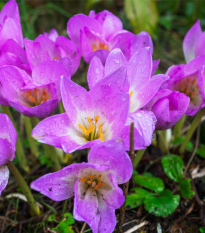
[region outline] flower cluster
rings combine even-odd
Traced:
[[[159,74],[155,75],[159,62],[152,59],[153,49],[152,39],[147,32],[142,32],[137,35],[123,29],[123,25],[119,18],[106,10],[96,14],[92,10],[87,17],[83,14],[75,15],[68,21],[67,32],[70,39],[59,35],[55,29],[48,33],[39,36],[33,41],[23,37],[17,3],[13,0],[9,0],[0,13],[0,104],[13,107],[25,116],[45,118],[36,125],[32,132],[31,136],[40,142],[62,149],[67,153],[86,148],[90,148],[87,163],[71,164],[60,171],[42,176],[31,184],[31,188],[38,191],[56,201],[66,200],[74,195],[74,218],[80,221],[86,221],[95,233],[113,232],[116,224],[115,209],[119,208],[125,201],[122,190],[117,186],[130,180],[132,172],[132,164],[127,152],[130,147],[130,124],[134,121],[134,150],[144,149],[151,144],[154,130],[162,130],[169,129],[179,121],[184,114],[193,115],[205,104],[204,79],[205,52],[203,44],[205,40],[198,21],[188,33],[184,40],[183,47],[187,64],[175,65],[169,68],[166,74]],[[6,164],[9,160],[13,160],[15,154],[16,132],[8,117],[0,113],[0,192],[4,189],[7,183],[9,174]],[[89,66],[87,76],[89,91],[77,84],[71,78],[80,64],[81,54]],[[61,99],[66,113],[49,116],[58,106]]]

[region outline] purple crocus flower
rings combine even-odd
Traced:
[[[15,129],[11,121],[7,115],[0,113],[0,196],[1,194],[1,193],[7,185],[9,176],[9,171],[7,165],[6,165],[8,161],[12,161],[15,157],[16,145],[17,138],[17,134]]]
[[[129,140],[127,140],[130,128],[126,126],[130,104],[130,97],[128,93],[117,93],[115,90],[123,85],[121,83],[126,82],[126,69],[122,67],[108,77],[111,79],[110,85],[97,85],[88,92],[82,87],[65,77],[62,78],[61,88],[62,100],[66,113],[47,118],[39,123],[32,131],[32,137],[33,137],[40,142],[49,144],[56,147],[61,148],[66,152],[72,152],[76,150],[92,147],[95,144],[101,141],[107,141],[120,135],[125,142],[128,150],[129,148]],[[135,149],[140,149],[144,148],[146,139],[145,140],[140,131],[136,133],[135,140]],[[145,129],[148,129],[154,125],[153,120],[151,126],[145,125]]]
[[[127,59],[130,59],[131,56],[142,47],[150,47],[153,52],[153,44],[151,38],[147,32],[142,32],[135,36],[134,34],[123,29],[122,23],[119,18],[114,15],[110,12],[105,10],[95,15],[94,11],[90,12],[89,17],[83,14],[79,14],[74,16],[68,21],[67,28],[67,32],[72,41],[74,41],[80,48],[84,58],[87,63],[90,63],[91,59],[95,56],[99,58],[104,65],[107,57],[110,51],[116,48],[120,48]]]
[[[122,184],[126,182],[131,178],[132,170],[132,163],[127,153],[126,153],[124,144],[121,139],[113,139],[109,141],[96,144],[92,147],[88,155],[88,163],[72,164],[57,172],[48,174],[31,183],[31,188],[42,193],[55,201],[60,201],[68,199],[74,195],[74,206],[73,215],[76,220],[81,221],[86,221],[92,229],[93,233],[113,232],[116,224],[115,209],[117,209],[124,203],[125,199],[123,195],[123,191],[118,187],[118,184]]]
[[[154,113],[157,119],[156,128],[156,130],[165,130],[170,128],[178,122],[182,117],[185,113],[189,105],[190,98],[188,97],[183,93],[181,93],[177,91],[173,91],[166,89],[157,92],[157,93],[152,99],[143,109],[151,111]]]
[[[174,91],[178,91],[182,93],[183,93],[190,98],[189,106],[188,107],[186,111],[187,116],[188,115],[195,115],[197,111],[203,107],[204,107],[205,100],[204,85],[204,70],[205,60],[205,56],[201,56],[194,59],[187,64],[185,65],[175,65],[169,68],[166,74],[170,76],[170,79],[163,83],[162,86],[163,89],[169,89]]]
[[[199,56],[204,55],[205,55],[205,32],[202,32],[200,25],[200,21],[198,19],[197,21],[194,25],[187,33],[184,39],[183,44],[183,49],[185,57],[185,59],[187,63],[191,61],[193,59]]]
[[[23,70],[17,67],[13,66],[6,66],[0,69],[0,104],[13,107],[21,113],[26,116],[30,117],[34,116],[43,118],[48,116],[58,105],[61,99],[60,88],[60,79],[61,75],[66,75],[70,77],[68,73],[58,61],[47,61],[41,63],[34,68],[32,72],[32,76],[30,76]]]
[[[26,52],[28,60],[32,69],[38,64],[44,61],[51,60],[58,60],[70,74],[72,76],[76,71],[80,63],[81,55],[80,49],[76,45],[75,43],[71,41],[67,38],[63,36],[58,36],[56,39],[56,35],[52,35],[55,33],[51,32],[52,34],[48,36],[40,35],[33,41],[27,39],[27,38],[24,40],[25,44]]]
[[[5,4],[0,13],[0,49],[6,41],[10,39],[12,39],[18,43],[22,48],[23,46],[23,38],[21,26],[19,13],[18,6],[15,0],[11,0]]]
[[[56,41],[56,40],[59,36],[57,31],[55,30],[57,29],[50,29],[52,30],[48,33],[44,32],[43,35],[44,36],[48,37],[48,38],[54,42]]]

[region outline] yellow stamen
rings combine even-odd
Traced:
[[[80,180],[80,182],[84,182],[86,179],[85,175],[84,178],[83,176]]]
[[[100,49],[109,50],[107,46],[102,43],[100,43]]]
[[[91,175],[89,175],[87,176],[93,179],[96,179],[96,177]]]
[[[131,97],[134,91],[132,91],[129,93],[130,97]]]
[[[102,176],[101,173],[98,177],[99,178],[103,177]]]
[[[92,125],[92,121],[89,116],[88,118],[87,116],[87,121],[88,121],[90,125]]]
[[[103,182],[101,182],[97,184],[94,189],[97,190],[98,190],[100,186],[103,186]]]
[[[78,125],[85,135],[86,135],[87,130],[86,129],[83,125],[79,124]]]
[[[100,138],[102,142],[104,141],[104,137],[103,134],[100,134]]]
[[[196,79],[194,78],[191,82],[192,85],[195,83]]]
[[[98,116],[97,116],[94,118],[95,122],[96,123],[97,123],[100,117]]]
[[[188,88],[185,93],[187,96],[190,92],[190,90]]]
[[[87,184],[90,185],[91,185],[92,182],[91,181],[87,181]]]
[[[92,46],[92,50],[95,51],[97,51],[97,47],[94,43]]]
[[[43,92],[43,101],[46,101],[47,100],[46,95],[45,89]]]
[[[103,134],[102,129],[102,123],[100,123],[99,126],[99,133],[102,134]]]
[[[36,96],[37,94],[37,89],[35,87],[34,92]]]
[[[35,98],[33,97],[29,91],[26,92],[28,95],[29,100],[35,104],[36,102]]]
[[[92,125],[94,124],[90,125],[85,134],[86,136],[90,134],[93,130],[94,129],[94,125]]]

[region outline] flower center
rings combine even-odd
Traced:
[[[101,50],[105,50],[109,51],[109,50],[108,46],[102,43],[99,43],[97,40],[97,43],[92,45],[92,50],[94,51]]]
[[[180,81],[176,88],[178,91],[183,93],[187,95],[190,99],[190,101],[194,101],[193,100],[199,93],[200,89],[197,83],[196,77],[195,79],[194,77],[191,81],[191,79],[187,77],[186,78],[181,80],[181,83]]]
[[[134,91],[132,91],[128,94],[130,95],[130,100],[131,98],[131,97]],[[129,102],[132,103],[132,101]]]
[[[92,175],[89,174],[87,177],[85,176],[80,179],[80,182],[86,182],[89,186],[94,188],[94,190],[98,190],[100,187],[104,185],[104,184],[101,180],[100,182],[100,178],[103,176],[101,174],[96,177]]]
[[[49,96],[48,98],[48,92],[47,94],[46,90],[41,90],[38,88],[34,88],[36,89],[32,89],[28,91],[23,92],[23,95],[27,102],[29,102],[29,106],[31,107],[39,105],[43,103],[48,100]]]
[[[102,123],[99,124],[97,128],[97,124],[100,117],[98,116],[97,115],[94,119],[94,125],[93,123],[93,119],[92,121],[90,117],[87,117],[87,120],[89,124],[89,127],[87,128],[84,126],[80,124],[78,124],[79,128],[82,130],[85,135],[86,140],[91,141],[97,139],[101,139],[102,143],[104,141],[104,137],[102,129]]]

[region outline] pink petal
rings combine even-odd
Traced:
[[[88,159],[89,163],[104,164],[109,165],[110,169],[110,171],[115,177],[118,184],[126,183],[131,177],[132,173],[132,164],[130,159],[126,151],[125,145],[123,141],[119,138],[115,139],[112,139],[108,141],[97,144],[92,147],[88,155]]]
[[[7,185],[9,177],[9,171],[7,165],[3,165],[5,166],[1,166],[0,169],[0,196],[1,194],[1,193],[5,188]]]
[[[187,63],[193,59],[197,56],[198,56],[195,52],[195,48],[198,40],[201,35],[202,35],[202,31],[200,26],[200,22],[198,19],[197,21],[194,25],[187,33],[184,39],[183,44],[183,49],[185,57],[185,59]],[[201,49],[203,49],[202,47]]]

